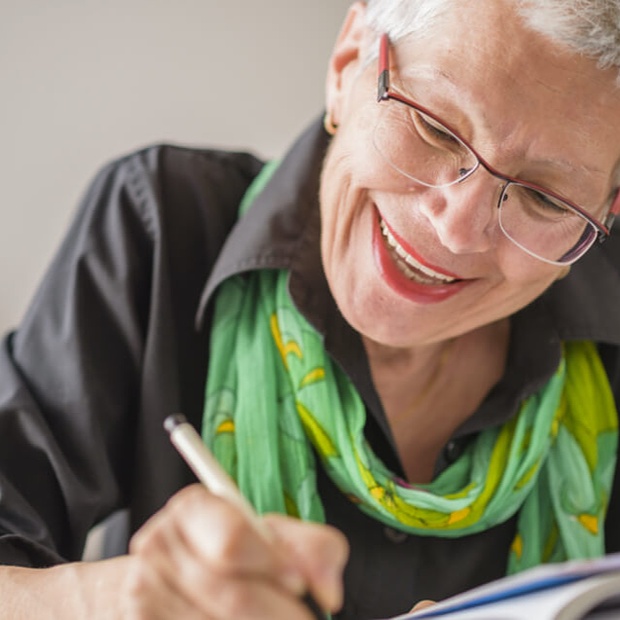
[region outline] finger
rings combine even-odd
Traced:
[[[141,557],[131,557],[130,568],[119,595],[122,600],[121,608],[123,612],[121,617],[136,620],[175,620],[179,618],[186,620],[207,620],[207,616],[188,600],[181,596],[161,571],[156,568],[152,563],[144,562]]]
[[[232,618],[241,618],[251,620],[313,620],[314,616],[300,598],[264,579],[246,578],[235,579],[225,578],[216,574],[211,574],[207,580],[202,582],[197,590],[201,599],[200,606],[210,617],[220,620],[228,620]]]
[[[437,602],[429,599],[425,599],[420,601],[413,607],[411,611],[418,611],[424,609],[433,605]]]
[[[234,506],[225,500],[213,495],[200,485],[193,485],[175,497],[171,505],[171,510],[179,531],[179,536],[185,540],[186,545],[195,548],[199,556],[205,561],[216,567],[218,571],[225,575],[264,577],[297,594],[304,592],[304,575],[298,568],[295,561],[289,556],[280,552],[271,538],[267,538]]]
[[[139,583],[145,586],[144,591],[135,593],[136,600],[140,605],[134,606],[147,618],[157,618],[212,619],[247,618],[299,620],[310,620],[314,617],[295,595],[283,589],[270,580],[254,576],[234,576],[205,565],[198,557],[182,549],[184,542],[176,536],[170,534],[166,537],[162,534],[156,545],[139,544],[141,556],[158,577],[152,581],[160,587],[160,592],[166,592],[167,600],[160,606],[159,591],[153,596],[153,583],[148,582],[148,570]],[[158,615],[149,616],[149,609]]]
[[[262,537],[233,506],[209,493],[198,484],[182,491],[169,501],[165,508],[150,519],[131,540],[130,551],[141,556],[158,570],[169,585],[181,597],[196,602],[196,588],[187,584],[196,584],[201,590],[206,587],[211,575],[217,575],[222,578],[237,579],[249,577],[272,581],[279,587],[297,595],[304,591],[305,585],[303,574],[296,566],[294,558],[279,551],[276,545]]]
[[[349,554],[349,547],[345,536],[335,528],[326,525],[304,522],[279,515],[269,515],[264,518],[279,541],[280,551],[294,558],[303,573],[309,590],[323,610],[336,612],[342,605],[344,593],[343,588],[343,573]]]
[[[223,593],[229,590],[233,579],[234,571],[228,566],[221,567],[216,563],[212,564],[196,551],[177,519],[171,518],[170,512],[163,511],[150,521],[131,546],[130,549],[141,557],[143,561],[156,572],[169,591],[171,596],[175,599],[180,610],[184,607],[201,612],[200,618],[217,617],[217,613],[211,614],[211,610],[218,611],[217,598],[224,598]],[[243,572],[239,571],[238,580]],[[185,618],[184,614],[177,616]]]
[[[128,617],[138,620],[171,620],[179,618],[186,620],[206,620],[211,617],[206,614],[197,591],[202,582],[193,576],[209,569],[202,564],[198,564],[193,551],[187,548],[186,541],[180,534],[180,530],[165,512],[161,511],[152,517],[131,540],[129,549],[135,562],[128,583],[132,613]]]

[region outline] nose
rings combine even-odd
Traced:
[[[441,243],[454,254],[480,253],[489,251],[495,242],[499,230],[497,205],[501,188],[493,178],[483,169],[478,169],[474,174],[460,182],[446,188],[426,188],[420,195],[420,208],[435,230]]]

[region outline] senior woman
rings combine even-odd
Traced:
[[[373,0],[351,6],[331,56],[327,77],[325,122],[312,125],[280,162],[265,165],[250,155],[158,146],[126,157],[103,170],[93,183],[69,234],[20,328],[4,341],[0,373],[0,618],[309,618],[300,596],[308,589],[321,606],[343,619],[383,617],[405,611],[422,598],[437,599],[539,563],[620,551],[620,485],[617,474],[617,401],[620,396],[620,241],[611,233],[618,197],[620,147],[620,5],[617,0],[496,0]],[[185,413],[267,522],[274,539],[267,544],[232,506],[191,483],[192,476],[166,439],[162,420],[177,410]],[[79,562],[88,529],[118,508],[128,508],[133,535],[127,555],[92,563]]]

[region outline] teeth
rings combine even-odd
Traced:
[[[404,263],[400,261],[397,263],[405,275],[410,278],[419,280],[428,283],[432,283],[438,280],[445,283],[450,283],[455,281],[455,279],[434,271],[416,260],[402,248],[391,233],[383,220],[380,223],[382,233],[389,246]],[[414,268],[416,272],[412,271],[409,267]],[[427,276],[428,280],[425,278],[420,276]]]

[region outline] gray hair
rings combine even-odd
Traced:
[[[514,3],[528,27],[554,42],[578,53],[597,60],[601,68],[620,67],[620,0],[509,0]],[[393,41],[410,34],[424,35],[430,31],[441,16],[465,0],[367,0],[367,23],[376,33],[387,32]]]

